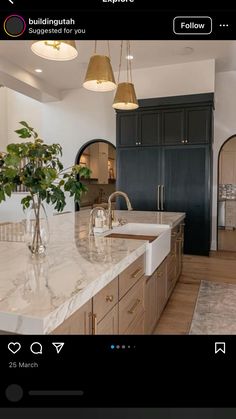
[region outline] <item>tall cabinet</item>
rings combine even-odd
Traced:
[[[125,191],[129,196],[134,210],[153,211],[173,211],[186,213],[184,252],[190,254],[208,255],[210,248],[211,224],[211,179],[213,103],[213,94],[200,94],[163,98],[139,100],[140,108],[136,111],[117,111],[117,189]],[[120,200],[119,207],[125,209],[124,202]]]

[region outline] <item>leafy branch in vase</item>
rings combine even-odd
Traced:
[[[32,248],[37,248],[42,240],[40,233],[40,210],[42,202],[53,205],[55,210],[62,212],[66,204],[65,192],[68,192],[71,197],[73,196],[75,201],[79,203],[82,193],[87,192],[87,187],[81,182],[81,178],[89,178],[91,174],[90,168],[78,165],[73,165],[65,170],[60,159],[62,155],[62,147],[58,144],[46,144],[38,135],[34,128],[28,125],[25,121],[20,121],[21,128],[15,131],[21,139],[32,139],[33,141],[27,141],[20,143],[12,143],[7,146],[7,152],[0,152],[0,203],[10,197],[17,187],[22,186],[26,189],[27,194],[21,201],[24,210],[32,206],[35,212],[35,217],[36,223]]]

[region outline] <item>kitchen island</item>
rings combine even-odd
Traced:
[[[131,324],[125,317],[123,321],[124,327],[118,330],[118,315],[122,316],[133,297],[134,303],[128,311],[128,318],[137,312],[144,314],[145,308],[140,300],[145,299],[143,284],[145,280],[143,262],[146,249],[146,241],[142,240],[88,236],[89,216],[89,211],[85,210],[71,214],[63,214],[50,218],[50,244],[48,248],[46,257],[39,259],[31,257],[25,243],[15,242],[0,242],[0,330],[7,333],[26,334],[39,334],[62,333],[96,333],[110,333],[106,322],[100,323],[109,314],[109,324],[113,324],[113,333],[142,333],[145,329],[131,328],[127,327]],[[168,224],[173,231],[179,227],[184,220],[185,214],[179,213],[124,211],[117,211],[116,216],[132,223],[159,224]],[[102,297],[105,289],[105,302],[111,305],[108,311],[104,308]],[[134,268],[130,276],[133,280],[128,288],[127,273]],[[170,260],[173,266],[174,249],[172,244],[170,255]],[[99,316],[93,314],[96,303]],[[173,233],[173,237],[177,237],[181,229]],[[110,286],[112,295],[106,294]],[[171,269],[167,268],[167,276],[171,273]],[[78,326],[78,318],[82,324]],[[62,326],[69,322],[67,327]],[[143,326],[146,320],[142,320]]]

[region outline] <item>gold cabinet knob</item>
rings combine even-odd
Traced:
[[[109,302],[113,302],[114,298],[113,295],[107,295],[106,297],[106,301]]]

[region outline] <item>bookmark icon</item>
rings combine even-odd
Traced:
[[[226,343],[224,342],[215,342],[215,354],[220,353],[218,352],[222,352],[224,355],[226,352]]]

